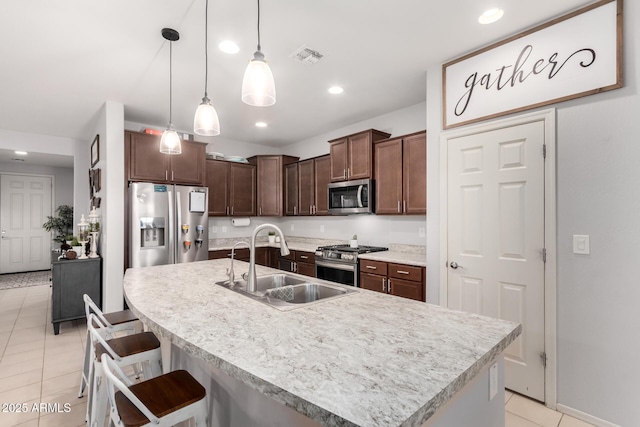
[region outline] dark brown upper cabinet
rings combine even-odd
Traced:
[[[330,145],[330,178],[332,182],[349,180],[373,178],[373,149],[372,144],[377,141],[389,138],[390,134],[372,129],[329,141]]]
[[[415,133],[374,143],[375,170],[376,214],[381,215],[426,214],[426,131]]]
[[[206,160],[207,184],[209,191],[209,201],[208,210],[209,216],[256,216],[256,165],[216,160]]]

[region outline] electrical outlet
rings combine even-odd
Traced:
[[[325,227],[326,226],[322,225],[320,227],[320,232],[323,233],[325,232]]]
[[[498,391],[498,366],[496,362],[490,367],[489,374],[489,400],[492,400],[496,395]]]
[[[294,224],[291,224],[290,227],[290,231],[294,231]]]
[[[213,234],[214,233],[217,233],[218,229],[217,231],[217,226],[212,226],[211,230]]]
[[[226,233],[227,232],[227,228],[226,226],[222,226],[222,233]]]
[[[426,235],[426,231],[424,227],[419,227],[419,237],[425,237]]]

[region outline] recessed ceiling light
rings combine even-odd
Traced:
[[[14,151],[15,154],[18,155],[26,156],[28,153],[25,151]]]
[[[339,94],[343,93],[343,88],[338,86],[334,86],[328,89],[329,93],[334,94]]]
[[[267,127],[267,123],[263,122],[256,122],[255,125],[256,127],[260,127],[262,128]]]
[[[503,10],[499,8],[495,8],[485,11],[478,19],[479,24],[488,24],[493,23],[501,19],[504,14]]]
[[[225,40],[218,45],[220,50],[226,53],[230,54],[234,54],[239,52],[239,46],[234,42],[229,40]]]

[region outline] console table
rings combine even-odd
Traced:
[[[102,285],[101,274],[101,257],[93,259],[77,259],[71,260],[61,259],[52,261],[52,321],[55,335],[59,334],[60,323],[85,317],[83,294],[89,295],[96,305],[101,308]]]

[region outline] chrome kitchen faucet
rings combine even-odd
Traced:
[[[233,245],[231,253],[231,258],[230,267],[228,268],[227,269],[226,273],[229,279],[229,285],[233,285],[235,280],[234,267],[233,267],[235,251],[236,246],[244,244],[245,245],[249,247],[251,246],[246,242],[242,241],[238,241]]]
[[[250,251],[250,263],[247,281],[247,292],[255,293],[257,280],[255,268],[255,243],[256,235],[262,230],[266,228],[273,228],[278,234],[281,240],[280,245],[281,245],[280,252],[283,257],[290,253],[286,243],[285,238],[281,230],[276,225],[270,224],[262,224],[254,229],[251,240]]]

